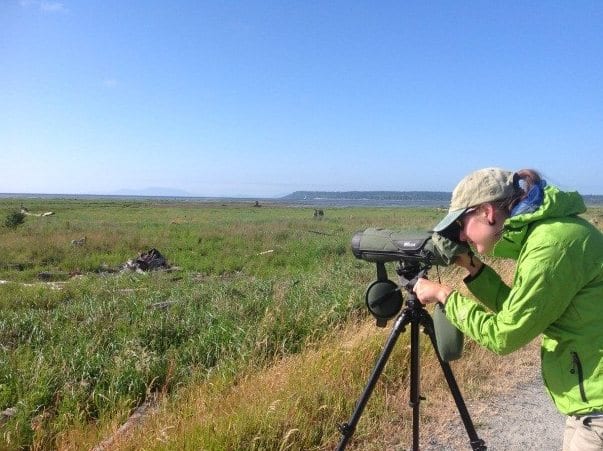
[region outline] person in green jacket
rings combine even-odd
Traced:
[[[577,192],[566,192],[547,184],[536,171],[526,169],[516,172],[495,168],[485,168],[467,175],[454,189],[448,214],[433,230],[466,242],[478,253],[514,259],[517,263],[512,286],[507,286],[493,269],[471,254],[461,255],[454,262],[469,271],[463,282],[479,303],[449,287],[426,279],[420,279],[413,288],[421,303],[439,302],[445,305],[446,316],[457,328],[480,344],[500,355],[515,351],[542,334],[541,355],[541,369],[544,383],[558,410],[567,417],[563,443],[563,451],[578,451],[603,450],[603,234],[591,223],[578,215],[587,211],[583,199]]]

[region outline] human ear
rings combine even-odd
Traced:
[[[492,204],[488,203],[483,205],[483,209],[485,214],[486,219],[489,225],[492,226],[496,224],[496,220],[495,216],[496,210]]]

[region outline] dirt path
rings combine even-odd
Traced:
[[[531,371],[530,377],[519,383],[510,393],[484,401],[468,401],[467,405],[479,437],[485,441],[488,451],[550,451],[561,450],[565,418],[557,411],[545,390],[539,374],[539,369],[536,365]],[[472,450],[460,417],[449,424],[449,431],[455,431],[442,442],[425,437],[421,440],[423,444],[422,449],[429,450],[447,451]]]
[[[514,393],[498,399],[498,405],[493,410],[492,415],[485,415],[486,420],[480,430],[491,450],[540,450],[544,451],[561,450],[565,418],[555,408],[541,381],[537,374],[533,379],[517,387]]]

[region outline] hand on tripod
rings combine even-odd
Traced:
[[[438,302],[445,304],[447,298],[453,290],[449,287],[429,280],[425,278],[419,278],[414,285],[413,290],[419,300],[422,304],[426,304],[434,302]]]

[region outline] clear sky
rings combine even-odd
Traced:
[[[467,172],[486,166],[539,169],[549,182],[587,194],[603,194],[603,1],[370,1],[338,0],[262,1],[0,0],[0,192],[108,194],[121,189],[170,188],[201,196],[280,196],[296,190],[450,190]]]

